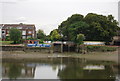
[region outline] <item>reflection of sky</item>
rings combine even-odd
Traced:
[[[46,65],[43,66],[36,66],[35,74],[34,79],[58,79],[57,75],[58,71],[58,65],[55,70],[53,70],[52,66]]]
[[[28,79],[32,78],[33,79],[64,79],[64,78],[68,79],[72,78],[73,79],[89,79],[87,78],[91,79],[95,79],[93,78],[98,79],[96,78],[102,79],[106,79],[106,77],[110,79],[115,77],[118,78],[117,76],[118,72],[118,68],[117,68],[113,66],[113,62],[101,61],[88,61],[84,59],[73,59],[67,58],[69,59],[69,61],[65,59],[68,59],[66,58],[62,59],[61,59],[57,61],[58,60],[53,60],[53,64],[52,62],[50,63],[42,62],[38,63],[40,62],[34,63],[35,62],[31,63],[33,62],[25,63],[20,63],[19,65],[18,63],[18,67],[22,64],[23,66],[23,68],[21,68],[21,75],[18,77],[16,78],[20,79],[18,78],[22,79],[20,78]],[[3,78],[9,78],[8,73],[10,69],[6,70],[7,72],[4,73],[4,69],[2,69],[2,70],[4,74],[3,73]],[[8,65],[12,64],[8,62],[7,63],[3,64],[3,68],[10,68],[10,66],[6,66],[6,64]],[[115,62],[114,65],[116,64]],[[58,59],[57,57],[56,59]],[[12,68],[14,68],[13,66]],[[5,73],[5,77],[4,75]]]

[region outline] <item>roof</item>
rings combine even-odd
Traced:
[[[22,27],[22,29],[26,29],[27,27],[27,30],[29,26],[29,29],[34,29],[35,27],[35,25],[33,24],[25,24],[19,23],[21,24],[0,24],[0,26],[3,26],[2,29],[9,29],[11,27]]]

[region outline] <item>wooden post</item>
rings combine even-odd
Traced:
[[[70,45],[68,45],[68,52],[70,52]]]
[[[63,53],[63,42],[61,45],[61,53]]]

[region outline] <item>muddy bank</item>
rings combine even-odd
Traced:
[[[53,54],[49,53],[46,53],[42,54],[44,53],[34,52],[29,52],[15,51],[17,52],[11,51],[13,52],[9,51],[2,51],[2,59],[36,59],[45,58],[49,58],[64,57],[69,57],[80,58],[84,58],[92,60],[98,60],[109,61],[113,61],[118,63],[118,54],[119,56],[118,51],[110,52],[92,52],[85,54],[71,53],[51,53]]]

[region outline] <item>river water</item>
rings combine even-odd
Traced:
[[[118,78],[118,70],[117,63],[110,61],[101,61],[89,60],[82,58],[84,59],[76,58],[60,57],[58,58],[45,58],[41,59],[25,60],[14,60],[16,59],[3,60],[2,69],[2,75],[3,79],[112,79],[114,80]]]

